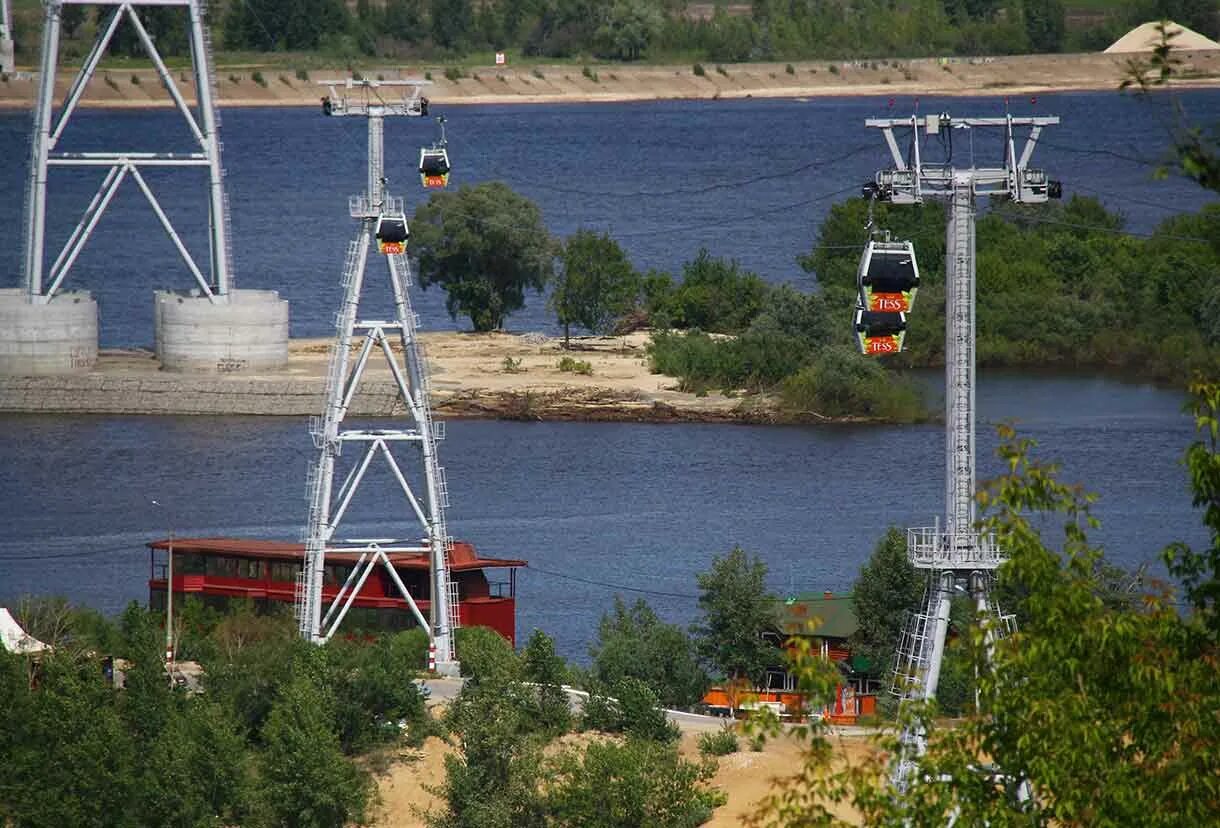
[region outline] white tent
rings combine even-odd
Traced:
[[[0,607],[0,641],[7,652],[19,654],[28,654],[51,649],[48,645],[29,635],[12,616],[6,608]]]
[[[1115,54],[1149,52],[1162,41],[1158,30],[1159,22],[1148,22],[1133,29],[1104,50],[1105,53]],[[1170,42],[1174,48],[1186,51],[1215,50],[1220,48],[1220,43],[1188,28],[1172,22],[1166,22],[1166,28],[1171,36]]]

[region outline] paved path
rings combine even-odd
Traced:
[[[667,718],[679,726],[683,732],[698,733],[721,730],[728,720],[724,717],[703,715],[682,711],[666,709]],[[427,690],[431,699],[439,701],[452,701],[460,691],[464,680],[452,678],[430,678],[418,680],[417,684]],[[852,726],[835,726],[830,729],[830,735],[844,737],[861,737],[870,736],[880,732],[879,728]],[[588,692],[579,689],[564,686],[574,710],[581,708],[588,697]]]

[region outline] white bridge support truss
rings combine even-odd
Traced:
[[[1012,616],[1001,616],[990,595],[994,571],[1005,559],[991,536],[977,531],[975,517],[975,445],[976,295],[975,217],[977,196],[1002,196],[1019,203],[1039,203],[1058,196],[1059,184],[1048,180],[1045,172],[1027,167],[1042,127],[1059,123],[1058,117],[951,118],[947,113],[901,119],[868,119],[865,126],[881,129],[895,166],[877,173],[875,184],[879,197],[897,204],[918,204],[929,198],[948,202],[946,237],[946,511],[944,525],[908,530],[908,551],[914,565],[929,572],[922,610],[913,614],[900,640],[894,671],[893,692],[903,701],[926,701],[935,698],[949,623],[950,604],[955,592],[969,593],[992,641],[1012,626]],[[1004,129],[1005,155],[1002,166],[955,168],[948,162],[926,163],[921,157],[921,135],[942,137],[951,148],[954,132],[969,140],[971,129]],[[903,748],[892,769],[892,782],[901,791],[913,784],[917,760],[926,749],[925,733],[918,726],[908,726],[901,735]],[[911,130],[911,157],[903,157],[893,130]],[[1016,154],[1015,130],[1030,128],[1021,153]],[[1028,796],[1028,783],[1020,785],[1022,796]],[[963,146],[974,142],[960,139]]]
[[[319,644],[333,637],[373,569],[384,566],[394,586],[432,640],[437,672],[457,674],[453,635],[459,623],[456,587],[450,576],[449,556],[453,543],[446,530],[447,486],[443,469],[438,462],[437,442],[444,437],[443,424],[432,421],[426,358],[417,337],[418,316],[412,311],[409,294],[410,268],[406,254],[385,255],[394,307],[388,320],[365,320],[360,317],[361,295],[379,216],[384,213],[403,214],[402,201],[385,193],[383,174],[383,116],[418,114],[418,109],[341,104],[333,114],[368,117],[368,191],[349,200],[349,213],[360,222],[356,235],[348,247],[343,273],[344,299],[336,319],[337,335],[328,370],[326,409],[311,427],[319,455],[308,482],[309,511],[304,565],[298,590],[297,609],[301,635]],[[384,463],[402,497],[406,523],[419,531],[402,537],[368,539],[345,537],[339,530],[353,498],[374,461]],[[370,362],[385,359],[405,414],[401,428],[367,429],[348,427],[348,413]],[[391,564],[393,555],[428,556],[430,603],[427,619]],[[325,610],[322,590],[327,556],[343,552],[357,555],[355,566]],[[336,488],[337,462],[346,446],[358,446],[358,456]],[[407,456],[414,453],[422,467],[422,487],[412,485]]]
[[[39,92],[35,107],[30,172],[26,196],[26,225],[24,279],[30,302],[40,305],[52,301],[121,184],[128,176],[135,181],[203,294],[214,303],[226,303],[234,279],[228,243],[229,219],[220,155],[219,126],[210,39],[204,19],[205,0],[44,0],[44,21]],[[115,32],[125,19],[130,22],[174,103],[182,115],[198,147],[192,152],[56,152],[56,148]],[[141,168],[206,168],[208,173],[209,257],[206,274],[189,253],[141,173]],[[49,168],[107,168],[102,184],[50,268],[45,270],[45,232]],[[136,12],[141,7],[183,7],[187,17],[198,112],[193,113]],[[57,74],[62,12],[65,5],[92,5],[111,8],[107,16],[100,11],[96,41],[68,91],[58,116],[53,116],[55,80]]]

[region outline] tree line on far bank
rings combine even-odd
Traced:
[[[875,210],[876,224],[914,242],[922,277],[918,311],[912,314],[904,354],[880,360],[858,355],[851,326],[858,260],[865,240],[867,202],[853,197],[832,207],[810,252],[798,259],[803,268],[817,277],[819,290],[811,294],[771,284],[734,262],[700,251],[682,267],[680,279],[662,271],[637,272],[619,244],[606,234],[582,228],[563,241],[550,237],[537,206],[496,181],[438,194],[417,209],[410,229],[422,285],[443,288],[451,316],[467,315],[476,331],[495,330],[525,304],[527,292],[550,291],[548,303],[568,342],[573,329],[605,334],[649,327],[653,332],[648,354],[654,371],[679,378],[679,388],[699,394],[716,389],[730,395],[774,392],[790,414],[869,417],[901,422],[927,416],[917,386],[894,369],[935,367],[944,363],[944,206],[938,203],[896,208],[880,203]],[[1123,233],[1123,216],[1106,210],[1096,199],[1074,196],[1066,202],[1033,206],[995,205],[978,220],[978,360],[981,368],[1112,371],[1128,376],[1175,382],[1220,365],[1220,283],[1210,276],[1220,269],[1220,207],[1167,219],[1146,239]]]
[[[1087,2],[1088,14],[1068,14],[1087,3],[1067,0],[856,0],[841,3],[758,0],[748,4],[698,4],[675,0],[486,0],[359,0],[354,5],[340,0],[230,0],[218,4],[212,20],[216,41],[228,50],[314,52],[335,60],[353,61],[362,58],[451,60],[492,50],[514,50],[527,58],[727,62],[1013,54],[1071,51],[1100,51],[1133,26],[1155,19],[1169,18],[1213,37],[1219,35],[1215,0],[1134,0],[1130,2]],[[176,9],[142,9],[140,14],[165,55],[182,55],[188,50],[181,11]],[[37,53],[39,16],[19,4],[16,17],[19,53]],[[66,5],[63,26],[68,37],[89,37],[96,23],[91,8]],[[135,56],[142,53],[134,33],[121,33],[111,52]]]

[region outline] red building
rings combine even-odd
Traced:
[[[855,724],[859,717],[875,714],[879,681],[868,676],[869,664],[851,653],[849,639],[859,626],[850,594],[825,593],[791,597],[781,606],[776,630],[764,636],[782,648],[792,638],[806,638],[821,657],[835,663],[842,675],[834,700],[820,714],[836,724]],[[796,680],[782,664],[767,670],[762,686],[733,688],[713,687],[702,700],[711,711],[724,715],[743,713],[765,707],[784,717],[802,718],[808,714],[805,699],[796,691]]]
[[[169,554],[173,553],[173,590],[176,601],[193,595],[202,599],[205,605],[224,610],[232,599],[250,599],[258,608],[294,603],[297,578],[303,566],[304,545],[300,543],[230,538],[177,538],[150,542],[150,607],[165,609]],[[472,544],[458,541],[450,552],[450,574],[457,586],[460,626],[489,626],[515,644],[515,594],[516,568],[527,565],[523,560],[480,557]],[[414,628],[418,623],[383,567],[375,567],[354,600],[343,625],[365,630],[392,631]],[[390,554],[389,560],[425,617],[431,608],[428,557],[416,554]],[[324,604],[333,600],[357,561],[356,554],[338,553],[327,555],[323,589]]]

